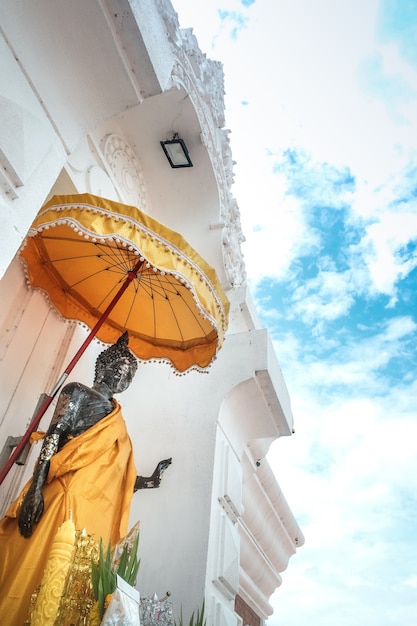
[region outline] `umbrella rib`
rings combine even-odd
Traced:
[[[167,300],[177,327],[181,340],[184,341],[184,336],[178,319],[175,313],[175,311],[170,298],[166,294],[165,296],[166,300]],[[182,296],[178,289],[176,289],[176,291],[171,293],[171,295],[178,295],[182,300],[185,304],[187,307],[188,305],[186,301]],[[160,276],[157,276],[158,283],[162,290],[163,290],[163,286],[159,283],[161,282]],[[156,331],[156,320],[154,320],[155,328],[155,333]],[[189,306],[189,310],[191,310]]]
[[[103,251],[108,252],[108,250],[112,250],[116,252],[121,250],[123,251],[125,250],[124,246],[121,248],[113,242],[108,242],[104,243],[81,238],[75,241],[71,237],[54,236],[50,236],[44,235],[41,239],[52,241],[61,242],[65,242],[74,245],[74,244],[82,246],[89,246],[93,245],[97,248]],[[78,257],[69,257],[61,260],[70,260]],[[80,255],[79,259],[80,258],[90,256],[88,255]]]
[[[152,311],[153,309],[153,319],[154,337],[158,336],[157,335],[157,332],[156,315],[155,298],[153,288],[152,280],[150,280],[151,292],[152,290],[151,297],[154,304],[153,305]]]
[[[184,298],[182,296],[179,291],[177,293],[181,298],[183,302],[188,309],[193,315],[195,320],[203,334],[205,330],[198,316],[196,316],[195,312],[190,305],[188,301]]]
[[[51,263],[58,263],[70,261],[94,258],[108,259],[110,266],[123,268],[120,271],[128,271],[130,266],[131,261],[135,259],[138,255],[129,252],[124,246],[120,247],[109,242],[108,243],[94,242],[88,240],[80,239],[76,244],[83,245],[89,245],[93,244],[101,253],[73,255],[54,259],[50,258]],[[44,236],[43,238],[52,241],[61,242],[69,242],[73,243],[73,239],[69,238],[52,236]]]
[[[77,241],[72,237],[54,236],[42,234],[42,239],[52,241],[60,242],[64,242],[68,243],[72,245],[75,243],[81,245],[89,246],[94,245],[94,246],[103,250],[127,251],[125,246],[120,247],[118,244],[113,241],[109,240],[99,241],[95,241],[91,238],[85,239],[80,237]]]
[[[191,307],[189,302],[182,295],[178,287],[186,288],[183,284],[176,285],[165,278],[164,281],[159,273],[151,274],[143,272],[138,275],[137,279],[144,292],[148,294],[148,296],[154,300],[159,296],[167,301],[172,312],[172,315],[182,341],[185,339],[182,331],[180,322],[175,312],[175,308],[172,302],[172,297],[180,297],[185,307],[190,311],[203,334],[205,333],[205,329],[195,310]],[[155,306],[154,309],[154,331],[156,334],[156,327]]]
[[[171,300],[167,297],[168,303],[170,307],[180,335],[182,341],[183,339],[184,341],[184,336],[182,331],[178,320],[173,307],[172,304]],[[179,292],[177,292],[178,294],[184,302],[184,299]]]
[[[106,256],[110,259],[114,259],[116,265],[122,267],[127,270],[131,267],[133,259],[137,260],[137,255],[129,254],[125,247],[121,248],[116,246],[116,247],[110,247],[112,254],[108,254],[106,249],[104,249]]]
[[[120,268],[122,272],[127,272],[131,267],[134,263],[137,258],[137,255],[131,254],[123,247],[123,248],[116,246],[106,246],[102,244],[96,243],[97,248],[101,251],[102,254],[96,256],[104,260],[106,259],[109,264],[109,268]]]
[[[104,303],[104,302],[110,298],[113,293],[117,290],[124,281],[126,277],[122,277],[114,284],[110,290],[95,307],[98,311],[100,308]]]
[[[151,296],[152,292],[161,297],[165,298],[165,293],[170,293],[174,295],[177,293],[177,289],[173,283],[166,279],[162,281],[160,276],[158,276],[158,280],[160,289],[157,290],[155,287],[154,280],[156,277],[155,273],[149,274],[151,273],[143,271],[138,273],[138,280],[148,295]],[[148,287],[148,290],[145,288]]]
[[[113,271],[109,268],[104,268],[93,272],[87,276],[85,276],[81,279],[69,285],[70,288],[74,288],[78,286],[84,282],[104,272],[109,271]],[[122,279],[118,279],[120,280],[115,284],[120,284],[120,283]]]
[[[108,258],[107,262],[114,266],[121,266],[124,271],[127,267],[127,260],[124,259],[120,262],[115,262],[112,260],[112,256],[108,254],[97,254],[81,255],[57,258],[53,258],[49,257],[49,261],[53,264],[65,263],[66,262],[81,261],[84,259],[102,259],[103,261]]]
[[[134,291],[131,303],[125,319],[124,328],[127,328],[127,326],[130,316],[132,312],[135,300],[138,294],[139,288],[137,284],[137,280],[132,282],[132,284],[134,288]]]
[[[152,294],[151,296],[154,301],[156,295],[160,295],[164,298],[168,301],[171,307],[172,313],[173,311],[171,304],[164,288],[161,284],[161,276],[157,274],[155,277],[157,282],[158,287],[160,287],[161,291],[161,295],[155,289],[155,282],[150,281],[151,283]],[[153,309],[154,327],[154,334],[156,337],[157,333],[156,307],[154,305]],[[183,341],[183,334],[176,318],[175,313],[173,316],[175,320],[181,339]],[[170,281],[166,281],[168,285]]]
[[[150,288],[149,295],[152,292],[161,297],[165,297],[165,293],[170,291],[175,294],[176,288],[174,284],[166,279],[162,283],[161,275],[154,271],[150,272],[148,267],[147,271],[143,271],[138,274],[138,278],[140,275],[140,282],[149,287]],[[158,285],[155,284],[156,280],[158,281]],[[160,289],[156,289],[159,285]]]
[[[54,263],[65,260],[79,260],[83,258],[94,258],[99,259],[104,263],[104,267],[84,276],[76,282],[69,284],[70,288],[74,288],[96,276],[105,272],[112,272],[122,277],[118,282],[120,285],[121,280],[126,276],[132,263],[129,264],[130,258],[124,258],[120,255],[121,260],[119,262],[108,255],[89,255],[91,256],[75,257],[67,259],[61,259],[54,261]]]

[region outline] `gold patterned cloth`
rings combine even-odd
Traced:
[[[23,626],[37,626],[36,619],[40,626],[46,626],[46,620],[43,616],[44,613],[55,614],[53,626],[95,626],[92,618],[92,609],[95,602],[92,584],[91,566],[93,561],[98,563],[99,555],[99,543],[89,536],[85,530],[75,532],[75,542],[72,550],[68,542],[64,549],[65,553],[60,560],[62,567],[70,557],[70,552],[72,552],[69,568],[61,596],[53,580],[50,588],[47,579],[55,559],[53,547],[50,553],[41,586],[32,595],[29,619]],[[42,593],[42,587],[45,583],[47,593]],[[58,538],[59,529],[54,544]],[[99,626],[99,618],[96,625]]]
[[[58,613],[62,594],[63,594],[67,578],[73,559],[75,548],[76,528],[71,518],[60,526],[53,542],[44,573],[35,608],[32,615],[31,622],[31,626],[54,626]]]
[[[59,526],[68,519],[71,510],[76,528],[86,528],[98,541],[102,536],[105,546],[109,542],[114,545],[127,534],[130,505],[136,476],[132,447],[121,412],[120,405],[115,401],[115,410],[87,431],[67,443],[62,450],[52,457],[47,483],[43,490],[45,506],[44,513],[32,536],[27,539],[21,536],[17,524],[19,508],[28,484],[0,522],[0,614],[2,621],[7,615],[7,626],[21,626],[27,618],[31,595],[41,581],[51,547]]]

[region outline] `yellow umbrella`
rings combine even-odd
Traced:
[[[90,334],[65,371],[54,391],[48,405],[94,336],[106,343],[114,343],[125,329],[129,334],[129,346],[140,359],[161,359],[169,362],[180,373],[192,368],[202,369],[208,367],[221,347],[227,326],[229,304],[214,271],[181,236],[134,207],[87,194],[53,197],[39,212],[30,230],[20,253],[25,262],[26,271],[31,285],[44,291],[53,304],[65,318],[79,320],[91,328]],[[12,456],[23,447],[22,441]],[[37,414],[33,421],[39,423]]]
[[[135,208],[86,194],[71,196],[56,196],[41,209],[30,230],[21,254],[25,261],[31,285],[44,291],[65,318],[79,320],[91,328],[98,322],[113,298],[130,273],[134,274],[124,295],[103,322],[95,335],[105,343],[114,343],[125,329],[129,332],[129,346],[140,359],[160,358],[170,361],[177,371],[182,372],[193,366],[204,368],[210,364],[222,343],[227,324],[228,303],[214,271],[180,235]]]

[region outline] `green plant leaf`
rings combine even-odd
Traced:
[[[203,601],[201,608],[197,608],[197,612],[193,611],[188,626],[206,626],[205,605],[205,601]],[[184,619],[183,620],[182,606],[179,621],[175,620],[175,626],[185,626]]]
[[[95,599],[97,600],[98,598],[98,589],[99,571],[98,567],[94,561],[92,561],[91,565],[91,569],[92,585]]]

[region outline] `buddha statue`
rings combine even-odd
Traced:
[[[119,404],[114,397],[128,388],[137,370],[137,361],[128,347],[128,334],[124,333],[115,344],[103,351],[97,358],[93,386],[89,387],[79,382],[71,382],[64,386],[59,396],[50,426],[44,438],[32,478],[0,522],[0,589],[0,614],[10,616],[10,626],[21,625],[26,619],[31,594],[40,581],[52,542],[59,526],[71,515],[78,530],[85,528],[90,535],[114,545],[127,534],[131,499],[137,489],[159,487],[162,475],[172,459],[161,460],[150,477],[137,476],[133,455],[133,450]]]

